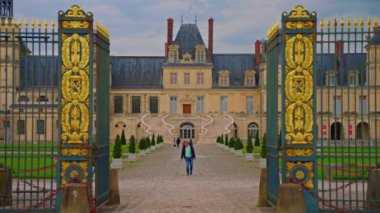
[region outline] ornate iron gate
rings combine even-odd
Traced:
[[[282,30],[275,26],[269,31],[267,47],[268,93],[275,97],[267,96],[268,127],[268,182],[269,202],[276,203],[277,189],[279,182],[276,173],[278,169],[275,139],[277,132],[276,126],[277,104],[277,73],[278,60],[282,60],[282,95],[282,128],[281,151],[282,182],[294,182],[303,186],[308,212],[327,211],[345,212],[350,211],[380,211],[380,149],[378,140],[380,127],[379,108],[377,101],[380,77],[377,73],[380,67],[377,61],[380,60],[380,31],[377,20],[361,19],[321,20],[318,31],[316,12],[309,13],[303,6],[297,6],[289,13],[282,13]],[[279,42],[277,37],[282,37],[281,58],[275,48]]]
[[[108,201],[109,177],[109,113],[94,113],[94,92],[98,101],[98,107],[107,112],[109,107],[109,35],[106,28],[98,24],[94,33],[92,13],[86,13],[79,7],[74,5],[65,12],[61,11],[59,15],[58,33],[54,20],[49,24],[47,20],[16,21],[10,18],[1,19],[0,30],[0,211],[9,212],[30,210],[35,211],[53,211],[60,203],[60,191],[69,183],[86,183],[89,187],[89,195],[98,206]],[[95,60],[96,75],[92,75]],[[93,126],[98,124],[96,135]],[[92,190],[95,181],[95,191]]]

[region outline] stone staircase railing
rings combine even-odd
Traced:
[[[214,121],[213,117],[207,114],[203,114],[202,116],[206,116],[208,119],[208,120],[205,124],[201,126],[201,130],[200,137],[203,137],[208,133],[208,129],[206,127],[213,123]]]
[[[232,116],[226,113],[223,115],[228,118],[229,120],[230,118],[230,123],[228,123],[228,124],[225,128],[225,134],[228,134],[232,131],[229,129],[230,127],[234,122],[234,120]]]
[[[149,116],[151,114],[149,113],[145,114],[141,119],[141,123],[146,127],[145,133],[149,135],[153,135],[153,133],[151,131],[152,128],[151,127],[145,120],[145,118]]]
[[[167,122],[166,120],[170,115],[171,114],[166,114],[166,115],[162,117],[162,122],[167,128],[168,126],[169,131],[168,131],[170,136],[172,137],[170,138],[174,138],[174,133],[172,132],[175,128],[175,126]]]

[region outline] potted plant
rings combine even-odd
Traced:
[[[141,157],[144,157],[146,153],[146,142],[145,138],[141,138],[139,143],[139,147],[138,145],[140,151],[139,154]]]
[[[157,135],[157,145],[156,143],[157,148],[160,148],[162,144],[162,140],[161,142],[162,138],[162,136],[161,135]]]
[[[122,169],[122,147],[120,137],[121,136],[117,135],[113,149],[113,157],[112,161],[111,168],[120,169]]]
[[[149,137],[145,137],[147,147],[146,152],[147,153],[149,154],[151,151],[151,142]]]
[[[230,140],[229,145],[229,149],[231,153],[234,153],[235,151],[235,147],[234,149],[235,145],[235,139],[233,136]]]
[[[246,149],[246,158],[248,161],[252,161],[253,159],[253,147],[252,138],[250,135],[248,138]]]
[[[220,139],[220,147],[223,148],[224,144],[224,139],[222,134],[220,137],[219,135]]]
[[[124,130],[125,129],[122,130],[121,139],[120,137],[121,143],[122,145],[126,145],[127,144],[125,135]]]
[[[260,145],[259,135],[257,131],[255,138],[255,142],[254,145],[255,147],[259,147]]]
[[[235,151],[235,155],[238,156],[242,156],[243,144],[240,138],[237,138],[235,142],[235,147],[234,145]]]
[[[266,134],[264,134],[261,148],[259,163],[260,168],[266,168],[267,166],[267,161],[266,156],[267,158],[266,142]]]
[[[156,144],[155,135],[153,134],[151,142],[151,149],[154,150],[156,149]]]
[[[134,136],[132,135],[131,134],[130,141],[128,149],[129,153],[128,151],[128,160],[133,162],[134,161],[136,160],[135,156],[136,150],[136,141]]]
[[[221,143],[221,138],[219,135],[216,139],[216,143],[219,148]]]
[[[229,148],[229,141],[228,136],[226,133],[224,142],[225,144],[225,150],[228,150]]]

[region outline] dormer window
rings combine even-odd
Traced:
[[[326,76],[326,85],[329,86],[336,86],[337,84],[336,72],[334,71],[329,71]]]
[[[24,95],[19,97],[19,102],[29,102],[29,98],[26,96]]]
[[[196,63],[205,63],[206,61],[205,46],[203,45],[196,45]]]
[[[39,96],[41,97],[37,98],[37,102],[48,102],[48,98],[45,96]]]
[[[229,73],[231,73],[227,70],[221,70],[223,71],[219,71],[219,86],[229,86]]]
[[[179,49],[178,45],[170,45],[169,48],[169,55],[168,62],[171,63],[177,63],[178,61],[178,49]]]
[[[255,86],[255,73],[257,73],[253,70],[246,70],[245,73],[245,86]]]
[[[358,82],[358,74],[359,72],[355,70],[350,70],[348,74],[348,85],[351,87],[356,87]]]
[[[182,62],[185,63],[192,63],[192,58],[191,60],[192,56],[192,55],[188,53],[185,53],[183,56]]]

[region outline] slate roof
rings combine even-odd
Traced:
[[[161,80],[162,76],[162,72],[161,67],[167,58],[158,56],[146,57],[124,56],[111,56],[112,85],[110,86],[113,88],[158,88],[162,87],[162,82]]]
[[[26,89],[30,87],[43,87],[58,86],[58,56],[20,56],[20,85],[21,89]]]
[[[222,70],[228,70],[230,73],[230,87],[220,87],[223,88],[240,87],[244,87],[244,82],[245,78],[244,73],[247,70],[257,70],[254,62],[255,54],[214,54],[214,58],[213,81],[213,87],[218,89],[218,72]],[[260,73],[256,72],[256,85],[258,85],[259,79],[259,74]]]
[[[337,58],[335,54],[317,54],[315,64],[316,62],[317,80],[317,86],[321,86],[325,85],[325,81],[327,72],[333,70],[337,71],[337,82],[338,86],[348,86],[348,72],[351,70],[356,70],[360,72],[359,77],[359,82],[363,83],[366,81],[365,74],[366,54],[362,53],[349,53],[344,54],[341,62]],[[342,69],[337,69],[339,63]],[[363,79],[361,79],[361,75],[363,75]]]
[[[179,53],[180,59],[185,53],[189,53],[194,57],[195,55],[195,46],[199,44],[205,45],[203,39],[199,30],[196,24],[182,24],[179,30],[173,43],[179,45]],[[206,56],[207,62],[209,58],[208,51],[206,48]]]

